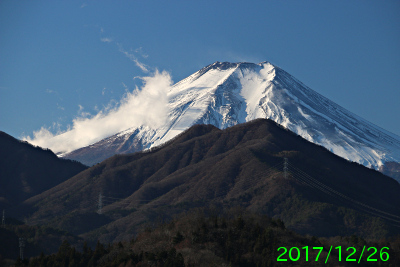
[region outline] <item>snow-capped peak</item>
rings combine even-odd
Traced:
[[[127,153],[160,145],[174,137],[195,124],[211,124],[222,129],[258,118],[267,118],[272,120],[312,142],[323,146],[334,153],[349,160],[354,161],[369,167],[379,168],[384,162],[391,161],[400,162],[400,137],[384,130],[345,109],[309,88],[280,68],[266,61],[257,64],[244,62],[239,63],[217,62],[207,66],[172,86],[168,93],[168,120],[164,125],[156,129],[150,129],[146,127],[130,129],[105,139],[91,146],[70,153],[65,157],[82,161],[88,165],[96,162],[86,160],[90,156],[93,160],[93,154],[98,154],[95,161],[101,161],[115,153]],[[102,152],[106,146],[109,153]],[[110,149],[110,144],[113,144],[114,149]]]

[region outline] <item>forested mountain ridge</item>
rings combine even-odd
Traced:
[[[57,185],[87,168],[87,166],[75,161],[67,160],[58,158],[52,151],[33,146],[29,143],[20,141],[0,130],[0,208],[4,208],[8,209],[35,195],[39,194]]]
[[[309,142],[269,120],[261,119],[221,130],[211,125],[195,125],[166,144],[146,152],[114,156],[86,170],[57,186],[24,202],[34,209],[28,219],[33,223],[45,220],[52,226],[67,230],[88,240],[99,240],[106,242],[123,240],[158,220],[167,220],[176,214],[198,207],[216,206],[225,209],[236,206],[283,220],[288,228],[300,233],[321,236],[352,235],[376,238],[396,235],[400,219],[400,184],[393,179],[356,163],[352,163],[333,154],[324,148]],[[289,164],[283,163],[286,157]],[[98,209],[101,202],[101,215]]]

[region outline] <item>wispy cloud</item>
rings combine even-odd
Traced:
[[[79,104],[78,106],[79,108],[77,114],[78,112],[78,118],[87,118],[91,116],[92,115],[88,112],[84,111],[84,107],[83,106]]]
[[[142,47],[138,47],[140,48],[135,49],[135,52],[140,54],[143,58],[147,58],[148,56],[149,55],[144,52]]]
[[[59,109],[64,111],[66,109],[62,106],[60,106],[57,102],[57,109]]]
[[[100,42],[110,43],[114,40],[111,38],[105,37],[100,39],[102,41]]]
[[[56,90],[48,89],[48,87],[45,91],[47,94],[52,95],[52,96],[57,98],[59,102],[60,100],[62,103],[63,99],[60,95],[58,91]]]
[[[35,145],[50,149],[57,153],[64,152],[69,152],[78,148],[86,146],[96,142],[117,132],[142,125],[146,125],[155,128],[164,124],[167,120],[168,106],[167,92],[173,82],[170,75],[165,71],[159,72],[157,69],[152,76],[142,77],[143,86],[131,92],[127,92],[116,105],[111,105],[99,111],[96,115],[92,115],[84,111],[84,107],[79,104],[78,116],[74,119],[71,127],[66,131],[54,134],[47,128],[43,127],[39,130],[33,133],[33,137],[27,136],[23,139]]]
[[[119,43],[117,43],[119,50],[122,53],[129,59],[137,65],[143,72],[147,73],[149,72],[148,67],[147,65],[139,61],[135,55],[134,54],[127,51],[123,49],[122,45]]]
[[[84,3],[80,6],[80,8],[84,8],[88,5],[85,3]]]
[[[141,62],[140,62],[136,59],[134,59],[133,62],[135,62],[135,63],[142,71],[147,73],[148,71],[149,73],[148,67],[147,69],[148,66]]]
[[[126,92],[128,92],[129,89],[127,85],[123,82],[120,84],[122,84]]]
[[[134,50],[130,48],[130,53],[127,49],[126,51],[121,44],[113,39],[114,38],[107,37],[103,37],[99,39],[101,40],[99,41],[106,43],[113,43],[113,42],[116,44],[120,52],[133,62],[134,62],[136,66],[140,68],[143,72],[148,73],[149,71],[149,67],[145,64],[137,59],[137,57],[134,53],[140,54],[139,55],[144,58],[147,58],[148,56],[147,54],[143,52],[143,48],[141,47],[138,48]],[[101,26],[99,31],[103,34],[105,32],[103,28]]]

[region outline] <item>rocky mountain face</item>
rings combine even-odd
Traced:
[[[194,124],[211,124],[221,129],[260,118],[268,118],[310,141],[323,146],[337,155],[371,168],[378,169],[388,162],[400,162],[400,137],[385,130],[352,113],[309,88],[280,68],[267,62],[257,64],[249,63],[223,63],[217,62],[202,69],[174,85],[168,92],[168,119],[164,125],[156,129],[144,125],[137,128],[133,128],[117,133],[94,144],[71,152],[62,156],[91,165],[97,163],[115,154],[135,152],[156,147],[173,138]]]

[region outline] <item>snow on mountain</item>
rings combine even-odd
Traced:
[[[257,64],[249,63],[226,63],[215,62],[177,83],[169,89],[168,96],[169,109],[168,120],[163,126],[156,129],[145,126],[125,130],[89,146],[67,153],[64,157],[77,160],[90,165],[97,163],[115,154],[122,153],[131,153],[160,145],[174,137],[195,124],[212,124],[222,129],[258,118],[267,118],[272,120],[312,142],[323,146],[332,152],[346,159],[377,169],[386,162],[400,162],[400,137],[385,130],[352,113],[309,88],[283,70],[267,62]]]

